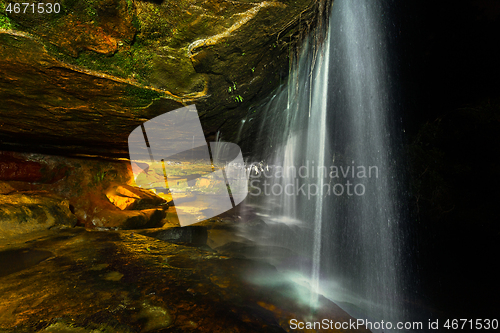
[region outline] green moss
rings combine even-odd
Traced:
[[[64,2],[64,6],[62,6],[62,12],[63,10],[66,14],[73,10],[73,8],[78,2],[78,0],[67,0]]]
[[[61,49],[53,44],[47,43],[45,46],[49,53],[61,60],[79,67],[96,71],[123,78],[135,78],[140,84],[149,85],[149,81],[141,80],[149,74],[152,69],[152,59],[155,54],[138,43],[134,44],[131,50],[120,51],[111,56],[100,54],[90,51],[83,51],[76,58],[69,55]]]
[[[133,15],[135,13],[133,1],[131,0],[126,0],[127,5],[127,9],[130,15]]]
[[[126,106],[135,106],[135,104],[142,104],[140,105],[148,104],[154,100],[160,99],[162,95],[161,93],[146,88],[142,88],[130,85],[125,88],[125,94],[137,101],[137,103],[125,102]]]
[[[97,16],[98,10],[98,1],[92,0],[88,0],[84,3],[87,5],[85,9],[86,14],[90,17],[93,18]]]
[[[161,97],[161,94],[155,91],[148,89],[140,88],[133,86],[129,86],[129,88],[127,88],[127,92],[129,96],[135,96],[142,99],[157,99]]]
[[[135,8],[134,4],[132,0],[126,0],[128,14],[132,17],[132,24],[134,28],[138,31],[141,29],[140,21],[139,21]]]
[[[11,30],[14,28],[12,23],[10,19],[6,16],[4,16],[0,14],[0,29]]]
[[[97,16],[97,12],[95,8],[90,6],[86,8],[86,15],[92,19],[93,19]]]
[[[140,30],[141,28],[140,22],[137,16],[137,15],[134,14],[133,18],[132,19],[132,23],[133,27],[137,30]]]
[[[104,179],[106,175],[106,172],[104,171],[100,171],[96,173],[93,178],[93,185],[97,185],[96,186],[101,183]]]
[[[15,22],[10,19],[7,15],[5,11],[5,7],[6,5],[4,0],[0,0],[0,29],[11,30],[15,29],[17,27],[16,26]]]

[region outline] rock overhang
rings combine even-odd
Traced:
[[[329,1],[253,1],[238,3],[226,1],[201,1],[172,3],[120,0],[75,2],[61,0],[61,12],[56,15],[24,15],[6,12],[6,1],[0,1],[0,44],[2,52],[0,59],[0,96],[3,102],[0,106],[0,142],[3,150],[19,150],[54,154],[128,157],[127,140],[128,134],[141,123],[158,115],[185,105],[196,103],[207,138],[219,131],[223,131],[225,140],[234,139],[236,125],[245,115],[249,108],[278,86],[288,72],[289,54],[296,45],[297,36],[315,24],[323,9],[330,5]]]

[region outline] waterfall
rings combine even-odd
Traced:
[[[296,254],[292,261],[276,254],[272,262],[281,270],[288,273],[311,290],[308,301],[313,309],[317,304],[318,293],[334,301],[355,317],[397,322],[405,319],[407,314],[404,291],[407,269],[402,253],[404,246],[404,203],[401,199],[402,187],[400,151],[402,146],[400,126],[397,120],[397,84],[392,73],[388,39],[388,12],[383,2],[336,0],[333,5],[327,37],[319,49],[312,39],[306,41],[298,58],[293,61],[287,83],[278,89],[256,113],[249,113],[241,137],[258,138],[253,161],[262,161],[266,168],[252,174],[250,195],[245,203],[267,226],[258,230],[245,229],[248,237],[260,244],[287,249]]]

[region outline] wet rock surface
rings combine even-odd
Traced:
[[[184,227],[177,227],[169,228],[165,230],[153,231],[145,231],[141,232],[141,234],[159,239],[165,241],[176,243],[185,243],[190,244],[195,246],[199,246],[206,245],[208,237],[207,228],[202,226],[186,226]]]
[[[53,256],[52,252],[44,250],[39,250],[27,248],[20,248],[20,249],[0,251],[0,262],[2,262],[2,266],[0,269],[0,277],[15,273],[22,270],[26,269],[39,263],[48,258]]]
[[[0,241],[0,256],[16,257],[11,253],[38,253],[38,259],[18,269],[0,274],[0,332],[143,332],[291,332],[288,321],[293,318],[312,321],[327,318],[336,321],[348,321],[350,317],[334,304],[320,297],[321,309],[312,313],[307,305],[296,298],[300,287],[286,282],[271,265],[216,254],[195,248],[173,244],[127,231],[89,231],[81,228],[44,232],[11,239],[7,242]],[[267,278],[268,284],[255,284],[263,277]]]

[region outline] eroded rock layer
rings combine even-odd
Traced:
[[[165,112],[190,104],[197,104],[207,137],[221,131],[227,140],[234,137],[238,123],[250,107],[275,88],[288,73],[288,62],[299,35],[318,22],[329,6],[329,0],[271,1],[197,1],[184,2],[114,0],[98,1],[60,1],[59,13],[32,14],[30,6],[26,11],[16,13],[13,6],[22,6],[22,1],[1,1],[0,6],[0,116],[0,150],[21,150],[33,152],[127,157],[127,137],[132,130],[145,121]]]

